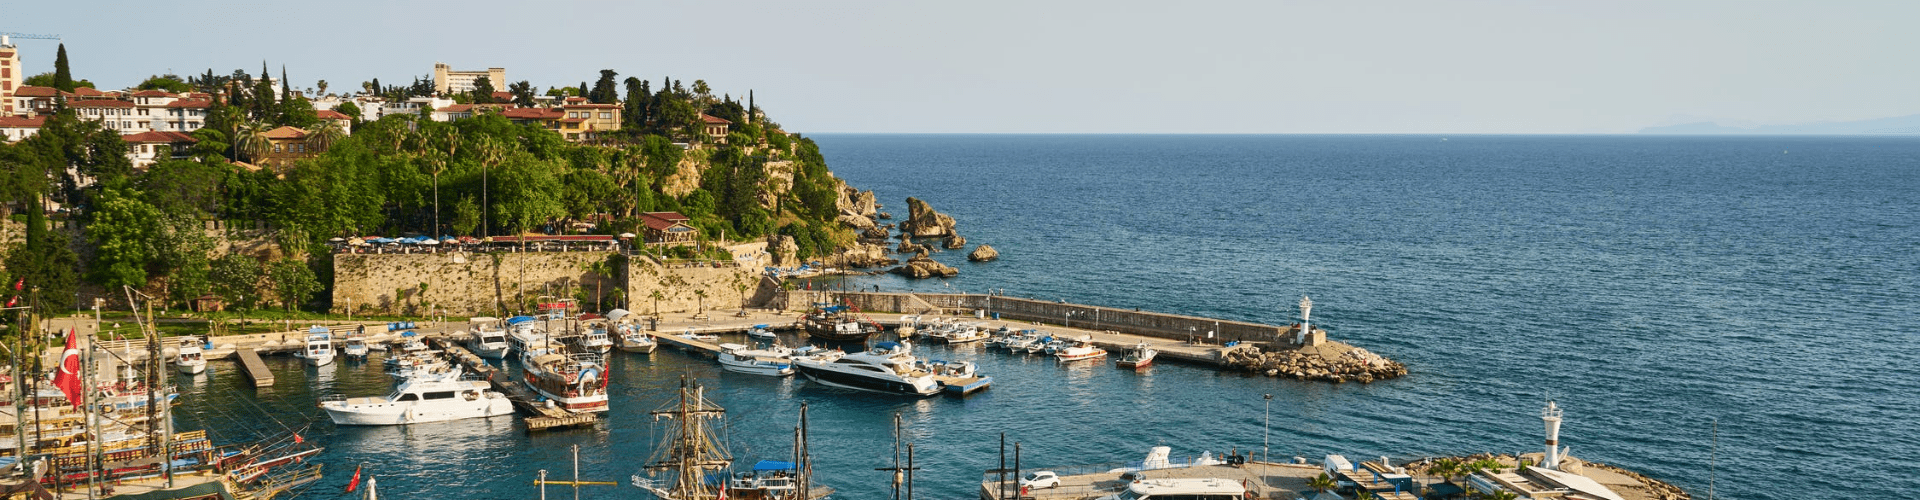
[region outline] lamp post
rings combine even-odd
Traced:
[[[1266,468],[1268,461],[1270,463],[1269,448],[1271,409],[1272,394],[1268,393],[1263,395],[1265,402],[1266,411],[1263,426],[1262,481],[1263,487],[1267,482],[1266,472]]]

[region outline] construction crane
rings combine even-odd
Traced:
[[[57,34],[37,34],[6,32],[0,32],[0,45],[11,45],[9,38],[27,39],[62,40],[61,36]]]

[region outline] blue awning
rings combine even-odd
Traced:
[[[764,471],[771,471],[794,470],[798,467],[792,462],[784,461],[762,460],[754,464],[753,470],[757,472]]]
[[[516,325],[522,323],[533,321],[535,318],[528,316],[515,316],[507,319],[507,324],[512,325]]]

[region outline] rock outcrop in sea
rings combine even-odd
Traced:
[[[910,237],[943,237],[955,234],[955,221],[951,216],[939,213],[933,209],[926,202],[910,196],[907,200],[909,212],[908,219],[899,225],[901,234]]]
[[[885,246],[869,243],[859,243],[840,251],[824,260],[830,265],[836,265],[841,267],[862,268],[888,266],[898,264],[898,260],[890,257]]]
[[[976,262],[985,262],[995,260],[999,257],[998,251],[986,244],[978,245],[968,256],[968,260]]]
[[[966,238],[957,234],[951,234],[943,239],[943,246],[947,249],[960,249],[965,247],[966,243]]]
[[[922,252],[910,259],[905,265],[892,269],[891,272],[911,278],[918,279],[937,277],[952,277],[958,275],[958,270],[952,267],[935,261]]]
[[[1271,377],[1287,377],[1302,380],[1317,380],[1339,383],[1349,381],[1366,383],[1405,376],[1408,372],[1404,365],[1363,349],[1340,342],[1323,340],[1311,346],[1290,345],[1267,346],[1266,350],[1256,346],[1230,349],[1222,354],[1227,366]],[[1291,334],[1283,334],[1281,338],[1291,338]],[[1315,329],[1323,335],[1323,330]]]

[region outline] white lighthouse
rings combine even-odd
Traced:
[[[1303,296],[1302,300],[1298,303],[1302,314],[1302,325],[1296,335],[1295,343],[1298,345],[1304,345],[1308,334],[1311,330],[1310,321],[1309,317],[1313,304],[1309,297]]]
[[[1562,418],[1562,412],[1553,401],[1549,401],[1542,414],[1546,429],[1546,447],[1542,462],[1541,467],[1552,470],[1559,470],[1559,462],[1566,453],[1566,449],[1559,446],[1558,441],[1558,435]]]

